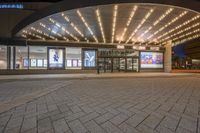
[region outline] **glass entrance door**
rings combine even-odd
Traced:
[[[121,72],[119,71],[124,72],[138,72],[139,70],[138,65],[139,67],[138,62],[139,64],[138,60],[139,59],[135,57],[119,58],[121,57],[117,58],[118,57],[112,58],[108,58],[109,57],[105,58],[99,58],[98,61],[98,68],[100,73],[102,72],[106,73],[107,72]]]
[[[120,71],[125,71],[126,69],[126,62],[125,58],[119,58],[120,63],[119,61],[120,64],[119,69],[120,67]]]
[[[113,68],[113,72],[119,72],[120,70],[120,62],[119,58],[113,58],[113,66],[112,64]]]
[[[139,61],[138,60],[140,59],[136,58],[133,58],[133,71],[138,72],[139,72]]]
[[[133,71],[133,58],[127,58],[127,65],[125,66],[127,66],[126,70],[129,71]]]
[[[112,68],[112,62],[111,58],[103,58],[105,59],[104,62],[104,72],[111,72]]]

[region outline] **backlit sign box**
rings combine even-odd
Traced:
[[[157,51],[159,51],[159,47],[150,47],[150,50]]]
[[[125,48],[124,45],[117,45],[117,49],[124,49]]]
[[[146,50],[146,47],[144,46],[139,46],[138,49],[141,50]]]
[[[137,50],[139,48],[136,46],[131,47],[135,50]]]
[[[163,68],[163,53],[159,52],[141,52],[140,58],[141,68]]]
[[[23,4],[16,3],[18,4],[14,3],[11,4],[5,3],[1,4],[0,5],[0,9],[23,9],[24,8]]]

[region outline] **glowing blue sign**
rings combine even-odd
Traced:
[[[14,3],[12,4],[8,3],[10,4],[0,4],[0,9],[23,9],[24,8],[23,4],[18,4]]]
[[[96,65],[96,51],[94,50],[86,50],[88,51],[84,51],[84,66],[87,67],[95,67]]]

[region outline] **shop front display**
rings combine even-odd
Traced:
[[[144,70],[157,71],[157,70],[162,71],[164,68],[164,51],[141,50],[127,49],[116,49],[112,48],[108,49],[101,48],[99,49],[91,48],[71,47],[61,47],[35,46],[31,46],[27,47],[23,46],[19,46],[15,48],[16,52],[15,69],[23,69],[28,71],[29,69],[33,70],[42,69],[55,69],[53,70],[59,69],[68,70],[73,69],[74,72],[76,69],[87,70],[95,70],[98,72],[139,72]],[[7,62],[3,63],[7,65]]]

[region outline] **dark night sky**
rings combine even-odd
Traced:
[[[58,2],[63,0],[0,0],[0,2]],[[100,1],[98,0],[91,0],[94,1]],[[103,1],[108,1],[106,0],[100,0]],[[196,0],[196,1],[200,1],[200,0]],[[183,1],[184,1],[185,0],[183,0]],[[186,0],[186,1],[187,1],[188,0]]]
[[[185,57],[184,44],[179,44],[181,45],[178,45],[174,47],[173,46],[173,51],[175,54],[176,55],[180,57]]]

